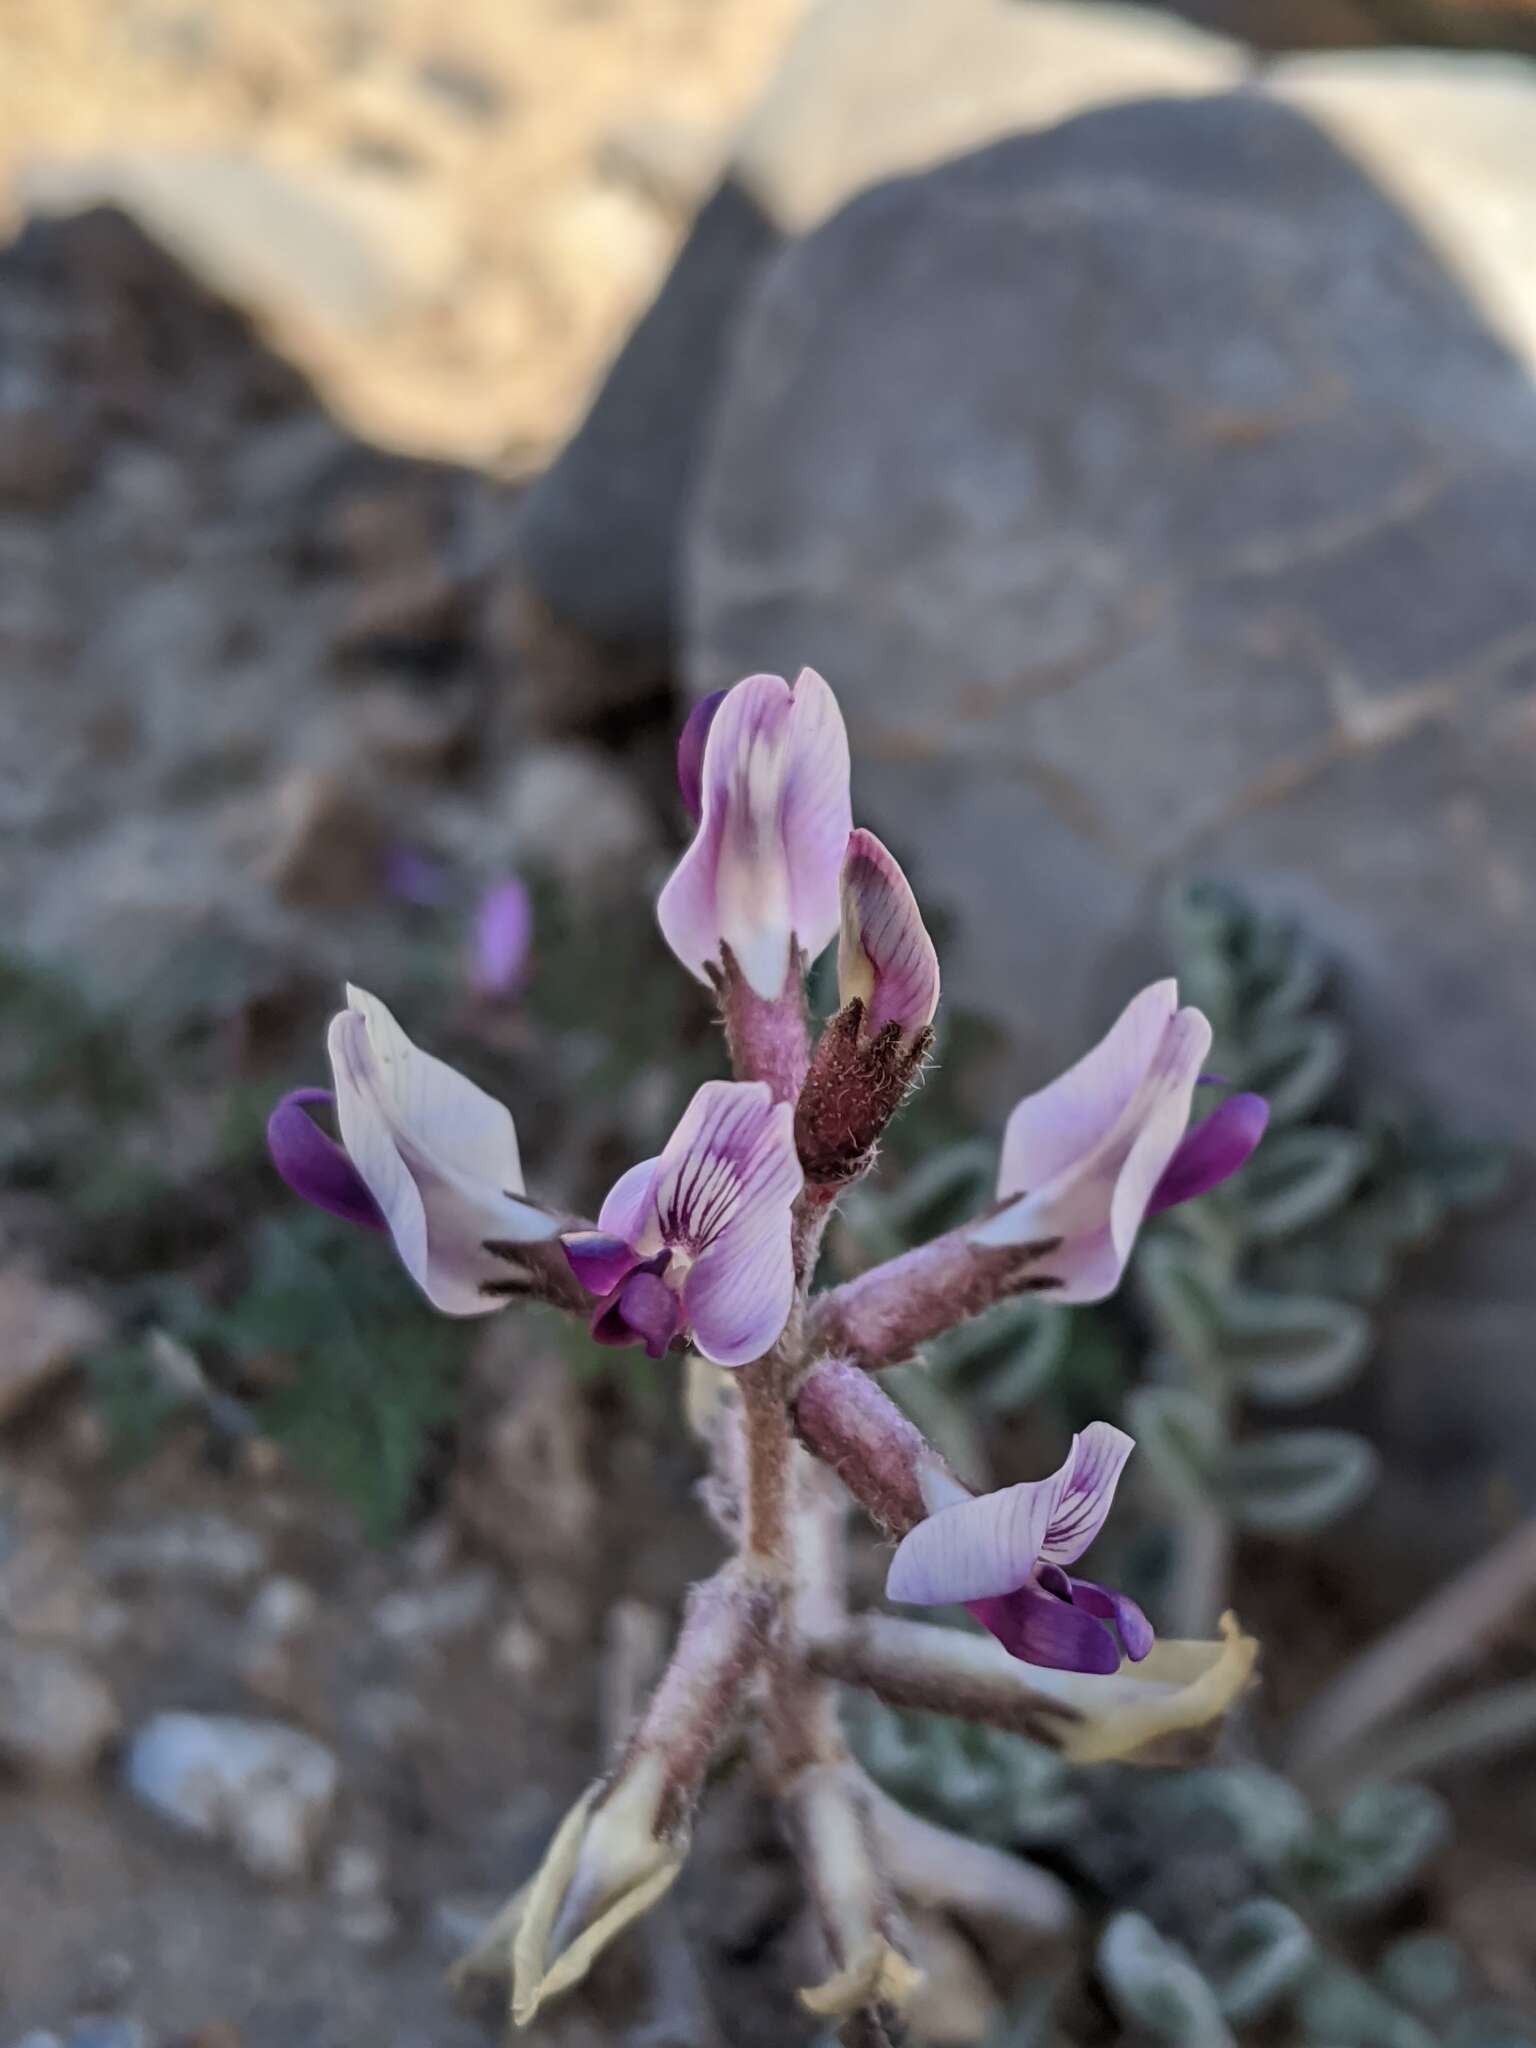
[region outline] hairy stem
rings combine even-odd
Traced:
[[[872,1371],[910,1360],[924,1344],[1019,1293],[1046,1290],[1053,1286],[1047,1264],[1053,1241],[1020,1246],[978,1246],[971,1242],[966,1225],[870,1270],[812,1303],[810,1354],[837,1353]]]
[[[741,1395],[746,1466],[745,1513],[741,1553],[787,1586],[793,1578],[794,1564],[791,1516],[795,1447],[783,1392],[784,1364],[776,1353],[741,1370],[737,1381]]]
[[[964,1632],[885,1616],[863,1616],[811,1641],[807,1651],[812,1668],[826,1676],[868,1691],[887,1704],[901,1709],[936,1713],[993,1726],[1059,1748],[1068,1732],[1082,1717],[1078,1709],[1031,1684],[1031,1671],[999,1654],[990,1640]]]
[[[779,1635],[785,1590],[777,1581],[752,1570],[750,1560],[736,1560],[691,1590],[675,1650],[610,1782],[616,1786],[647,1755],[657,1756],[665,1767],[664,1792],[658,1806],[657,1835],[673,1832],[691,1811],[714,1757],[737,1725],[750,1688]]]
[[[795,1429],[805,1446],[837,1475],[884,1533],[899,1538],[924,1519],[929,1511],[924,1492],[925,1479],[955,1491],[959,1486],[939,1453],[881,1388],[855,1365],[837,1358],[815,1365],[797,1392],[794,1408]]]
[[[962,1836],[913,1814],[877,1786],[865,1780],[865,1801],[870,1828],[880,1864],[898,1895],[913,1906],[951,1912],[964,1919],[1007,1929],[1029,1939],[1057,1939],[1069,1933],[1079,1916],[1071,1889],[1060,1879],[1022,1858]]]

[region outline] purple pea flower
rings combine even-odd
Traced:
[[[474,919],[469,980],[475,994],[490,1001],[510,1002],[521,992],[526,976],[533,935],[533,911],[529,891],[514,875],[492,886],[481,896]]]
[[[796,948],[810,962],[829,944],[840,923],[839,876],[852,824],[848,739],[841,714],[829,685],[811,670],[802,670],[793,688],[780,676],[754,675],[732,687],[709,718],[701,705],[680,747],[680,775],[686,800],[700,737],[698,832],[661,894],[657,913],[664,937],[678,959],[702,981],[723,970],[727,948],[749,987],[766,1002],[782,995]]]
[[[1135,1444],[1129,1434],[1097,1421],[1074,1439],[1063,1466],[1048,1478],[973,1498],[951,1481],[945,1499],[936,1493],[929,1516],[905,1536],[891,1564],[886,1591],[894,1601],[928,1605],[964,1604],[1014,1658],[1049,1669],[1105,1674],[1118,1670],[1121,1652],[1137,1663],[1153,1648],[1153,1630],[1140,1609],[1129,1597],[1067,1572],[1099,1534],[1109,1513],[1121,1472]]]
[[[743,1366],[768,1352],[783,1330],[795,1296],[790,1214],[804,1182],[793,1138],[793,1113],[788,1103],[774,1103],[766,1083],[709,1082],[701,1086],[660,1156],[643,1162],[623,1174],[602,1205],[597,1230],[569,1233],[562,1239],[569,1263],[588,1291],[598,1297],[591,1332],[600,1344],[641,1344],[657,1358],[688,1331],[702,1354],[720,1366]]]
[[[525,1196],[514,1122],[506,1108],[443,1062],[415,1047],[379,999],[349,986],[348,1008],[333,1019],[327,1039],[336,1091],[303,1090],[284,1098],[268,1122],[268,1141],[275,1167],[296,1193],[332,1213],[388,1232],[406,1269],[435,1306],[449,1315],[478,1315],[503,1306],[503,1298],[484,1289],[505,1279],[506,1262],[487,1249],[488,1243],[531,1243],[555,1236],[557,1221]],[[342,1137],[339,1147],[309,1120],[308,1104],[332,1100]]]
[[[927,1029],[938,1007],[940,981],[937,956],[911,889],[898,863],[875,835],[862,828],[854,831],[847,842],[840,880],[841,908],[838,960],[839,996],[844,1004],[858,997],[864,1004],[863,1029],[872,1034],[895,1022],[905,1040]]]
[[[1105,1299],[1118,1284],[1146,1216],[1207,1191],[1244,1164],[1262,1134],[1268,1110],[1259,1097],[1235,1096],[1192,1132],[1187,1131],[1193,1098],[1212,1039],[1211,1026],[1199,1010],[1178,1007],[1176,982],[1166,979],[1136,996],[1103,1040],[1064,1074],[1017,1105],[1006,1126],[998,1179],[999,1207],[969,1232],[972,1243],[997,1247],[1055,1241],[1042,1269],[1056,1282],[1055,1299],[1078,1304]]]

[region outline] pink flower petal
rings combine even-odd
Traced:
[[[752,1361],[773,1346],[787,1319],[794,1294],[791,1213],[804,1181],[794,1144],[792,1106],[774,1103],[766,1084],[711,1082],[701,1086],[662,1155],[655,1178],[654,1206],[662,1241],[693,1258],[683,1286],[683,1300],[699,1349],[717,1364],[732,1366]]]
[[[837,875],[851,825],[847,739],[835,700],[823,680],[805,670],[793,691],[781,676],[755,675],[734,686],[717,709],[704,746],[700,823],[696,837],[661,893],[657,913],[665,939],[679,959],[703,981],[728,945],[751,989],[768,1002],[782,995],[794,941],[813,959],[838,928]]]
[[[842,863],[852,829],[850,752],[845,724],[834,693],[819,673],[802,668],[794,684],[784,818],[790,877],[792,930],[809,964],[815,960],[837,934],[841,918],[840,884]]]
[[[774,1104],[767,1084],[714,1081],[701,1085],[666,1145],[656,1168],[653,1193],[654,1211],[662,1243],[695,1256],[707,1250],[750,1205],[771,1202],[782,1215],[787,1236],[789,1210],[804,1183],[792,1137],[793,1112],[789,1104]]]
[[[1269,1105],[1261,1095],[1242,1092],[1227,1099],[1200,1124],[1187,1132],[1155,1188],[1147,1213],[1152,1215],[1203,1195],[1238,1172],[1257,1147],[1269,1122]]]
[[[1176,1009],[1176,986],[1169,981],[1146,991],[1132,1003],[1106,1039],[1056,1083],[1020,1104],[1010,1120],[999,1178],[1000,1196],[1029,1192],[984,1221],[969,1234],[976,1244],[1009,1244],[1059,1239],[1040,1270],[1058,1283],[1053,1298],[1069,1303],[1104,1299],[1118,1284],[1153,1195],[1187,1128],[1194,1090],[1211,1041],[1210,1025],[1199,1011]]]
[[[1040,1548],[1041,1561],[1065,1567],[1080,1558],[1100,1532],[1109,1513],[1123,1468],[1134,1447],[1134,1438],[1107,1422],[1096,1421],[1074,1438],[1051,1519]]]
[[[641,1256],[649,1256],[660,1249],[661,1241],[655,1218],[653,1192],[661,1159],[659,1155],[638,1163],[620,1176],[603,1203],[598,1219],[598,1229],[611,1237],[623,1240],[637,1249]]]
[[[911,888],[894,857],[873,834],[859,828],[848,839],[841,875],[841,921],[838,962],[840,998],[845,1004],[856,997],[864,1001],[867,1027],[874,1032],[893,1020],[908,1037],[930,1024],[939,1000],[939,963]]]
[[[1106,1036],[1077,1063],[1044,1088],[1020,1100],[1007,1121],[999,1171],[998,1194],[1003,1197],[1037,1191],[1094,1152],[1115,1127],[1142,1084],[1177,1010],[1177,983],[1170,979],[1154,984],[1133,999]]]
[[[404,1265],[435,1306],[452,1315],[479,1315],[502,1305],[481,1290],[506,1274],[503,1263],[483,1249],[487,1241],[532,1242],[555,1235],[556,1219],[521,1198],[523,1185],[514,1126],[508,1111],[458,1072],[415,1047],[382,1003],[365,992],[348,988],[349,1008],[333,1019],[329,1036],[339,1127],[348,1155],[378,1206]]]
[[[1058,1472],[1043,1480],[1018,1484],[945,1508],[929,1516],[908,1533],[895,1552],[885,1591],[892,1600],[917,1604],[944,1605],[1011,1594],[1027,1582],[1039,1558],[1063,1483],[1070,1476],[1071,1455]]]

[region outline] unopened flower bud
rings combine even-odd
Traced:
[[[838,930],[838,874],[851,827],[848,738],[835,698],[822,678],[805,669],[792,687],[781,676],[755,675],[736,685],[710,715],[702,706],[686,733],[679,766],[685,801],[693,794],[693,755],[698,752],[699,831],[660,896],[657,915],[667,944],[690,971],[705,981],[725,972],[728,952],[750,990],[765,1002],[778,1002],[799,956],[813,961]]]
[[[862,1005],[861,1030],[872,1035],[894,1023],[905,1043],[928,1028],[937,1009],[940,983],[937,957],[914,896],[898,863],[875,835],[861,828],[850,835],[840,878],[841,919],[838,956],[839,995],[844,1006],[856,1000]]]

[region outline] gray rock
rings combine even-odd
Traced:
[[[522,749],[490,810],[505,832],[504,861],[513,867],[532,862],[546,867],[576,898],[620,894],[660,851],[657,827],[636,784],[614,759],[587,745],[551,742]],[[481,859],[488,855],[484,825],[479,834]]]
[[[87,1664],[65,1649],[9,1641],[0,1645],[0,1761],[23,1777],[38,1780],[68,1780],[88,1775],[119,1730],[119,1714],[112,1693]]]
[[[818,666],[840,691],[854,739],[856,809],[912,859],[921,892],[955,920],[946,991],[1006,1023],[1018,1052],[1002,1087],[1015,1094],[1066,1062],[1160,957],[1153,911],[1171,876],[1214,869],[1295,905],[1338,951],[1381,1079],[1410,1084],[1469,1127],[1536,1141],[1536,810],[1536,598],[1526,544],[1536,518],[1536,390],[1403,216],[1307,120],[1257,97],[1235,96],[1110,108],[870,193],[779,258],[744,321],[698,485],[688,545],[688,679],[701,692],[752,670]],[[1518,1333],[1532,1311],[1527,1214],[1484,1226],[1432,1298],[1376,1384],[1440,1419],[1433,1500],[1482,1527],[1473,1455],[1451,1470],[1443,1403],[1475,1409],[1517,1480],[1536,1481],[1536,1407]]]
[[[522,559],[536,589],[560,616],[603,642],[664,654],[675,634],[679,523],[737,312],[784,237],[814,224],[866,184],[1099,100],[1134,92],[1212,89],[1235,82],[1246,62],[1237,46],[1146,9],[970,0],[818,0],[791,41],[777,74],[737,140],[732,167],[703,206],[660,293],[625,345],[570,445],[529,494],[521,540]]]
[[[297,1880],[310,1869],[332,1816],[340,1781],[335,1756],[312,1736],[277,1722],[169,1711],[155,1716],[134,1737],[124,1766],[127,1786],[140,1801],[188,1833],[228,1844],[255,1875],[277,1882]]]
[[[104,1576],[111,1578],[140,1578],[195,1583],[235,1593],[254,1583],[269,1566],[268,1543],[260,1532],[213,1512],[194,1511],[167,1516],[147,1523],[116,1528],[98,1538],[93,1550],[94,1563]]]
[[[696,457],[705,401],[716,380],[731,319],[744,288],[781,239],[756,203],[728,179],[704,205],[656,301],[631,335],[575,438],[530,492],[523,514],[519,551],[537,590],[558,614],[605,643],[657,651],[671,644],[677,540],[687,482]]]
[[[89,2018],[76,2023],[68,2037],[67,2048],[149,2048],[149,2037],[143,2025],[134,2020],[103,2016]]]

